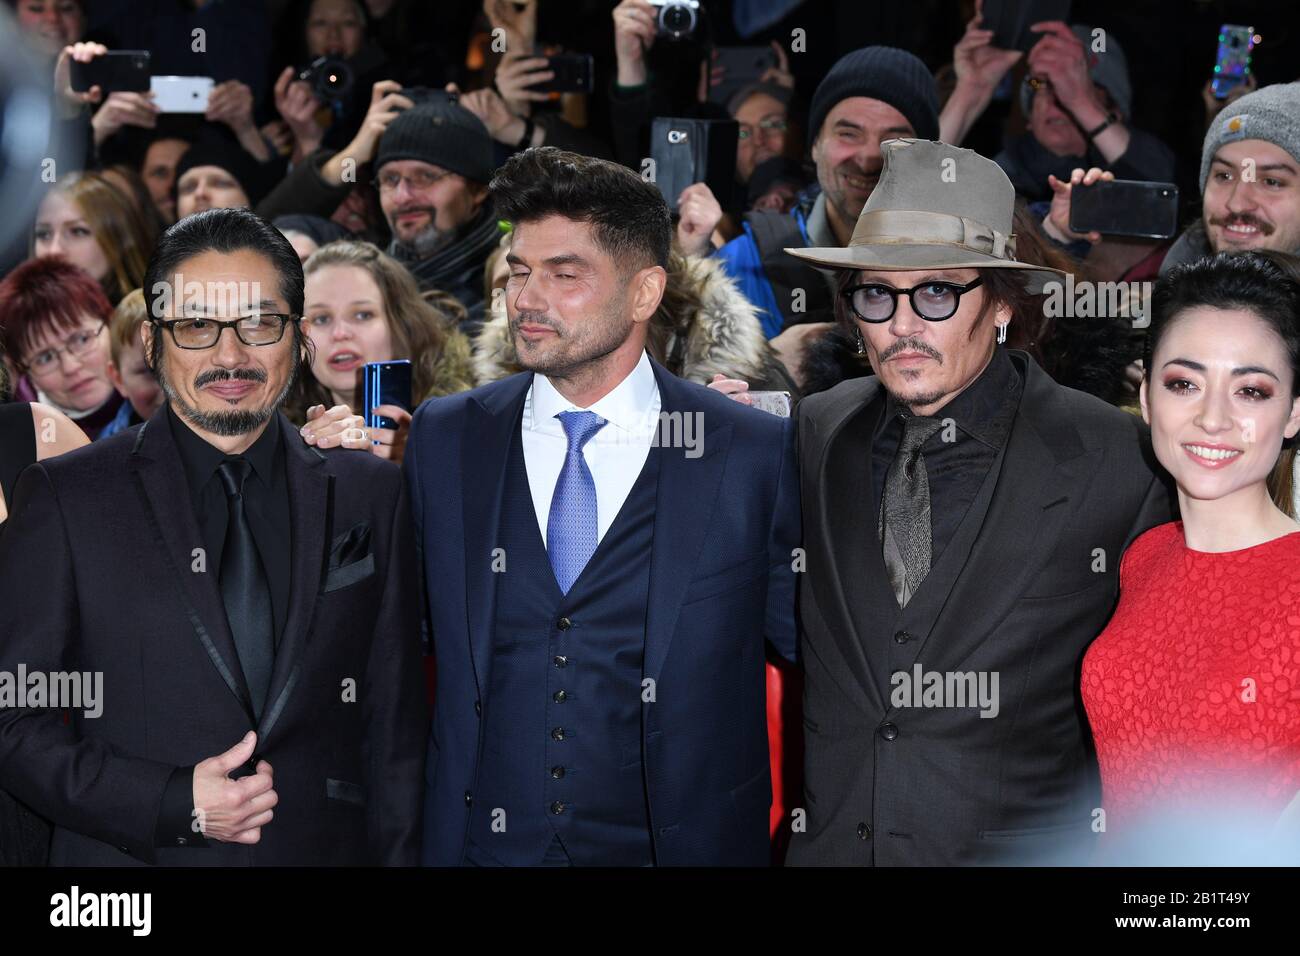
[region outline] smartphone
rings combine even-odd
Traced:
[[[982,7],[982,29],[992,29],[994,34],[991,45],[999,49],[1029,51],[1044,34],[1030,31],[1030,25],[1044,21],[1057,20],[1070,23],[1071,0],[984,0]]]
[[[776,53],[770,46],[738,46],[734,47],[718,47],[712,65],[723,69],[722,82],[716,86],[709,86],[708,101],[725,106],[742,87],[757,82],[766,70],[778,67],[779,63]]]
[[[1259,40],[1252,27],[1229,24],[1220,26],[1212,89],[1213,95],[1218,99],[1225,99],[1232,89],[1245,82],[1250,70],[1253,47]]]
[[[594,88],[594,68],[592,54],[556,54],[547,57],[547,65],[543,68],[555,73],[552,79],[531,87],[534,91],[544,93],[591,93]]]
[[[791,397],[788,391],[766,391],[760,390],[745,392],[751,400],[751,407],[782,417],[791,417]]]
[[[392,361],[368,363],[363,366],[363,412],[367,427],[392,429],[397,427],[397,423],[388,417],[376,414],[374,408],[380,405],[395,405],[412,412],[412,368],[410,360],[394,360]]]
[[[162,113],[194,113],[201,114],[207,111],[209,97],[214,86],[214,79],[207,77],[169,76],[152,76],[150,88],[154,95],[154,103]]]
[[[1140,238],[1167,239],[1177,235],[1179,191],[1174,183],[1119,180],[1109,181],[1102,180],[1090,186],[1076,185],[1071,192],[1069,227],[1079,233],[1098,232],[1104,235],[1125,236]]]
[[[97,85],[103,90],[105,96],[113,92],[144,92],[150,90],[150,71],[151,53],[146,50],[113,50],[84,63],[73,60],[70,64],[70,87],[77,92],[86,92]]]

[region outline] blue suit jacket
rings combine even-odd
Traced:
[[[649,586],[643,677],[654,681],[653,702],[643,703],[642,754],[655,857],[658,865],[767,865],[768,817],[771,796],[765,706],[765,637],[785,658],[795,657],[794,587],[800,524],[793,422],[748,408],[700,385],[681,380],[654,363],[664,414],[696,414],[703,433],[699,448],[662,447]],[[427,600],[425,621],[438,668],[435,711],[429,744],[423,860],[426,865],[461,865],[483,740],[482,703],[490,685],[496,574],[508,557],[496,549],[507,454],[519,427],[532,373],[524,373],[461,394],[425,401],[414,414],[404,460]]]

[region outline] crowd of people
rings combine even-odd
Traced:
[[[1231,800],[1237,863],[1300,859],[1300,479],[1293,466],[1300,416],[1300,79],[1267,74],[1204,90],[1204,139],[1195,156],[1146,128],[1129,60],[1150,41],[1085,22],[1038,21],[1029,50],[1000,49],[978,0],[935,4],[951,18],[949,60],[879,42],[867,17],[842,56],[800,26],[818,0],[581,0],[147,0],[10,0],[17,32],[48,80],[56,177],[31,169],[36,213],[0,257],[0,672],[102,674],[105,715],[0,696],[0,861],[25,864],[864,865],[1190,861],[1205,847],[1204,816]],[[1199,186],[1176,207],[1176,231],[1075,229],[1077,195],[1122,183]],[[651,132],[663,117],[702,131],[735,130],[725,183],[705,175],[666,196]],[[163,112],[153,91],[77,87],[74,75],[128,49],[149,51],[152,75],[211,79],[203,112]],[[409,361],[409,397],[370,402],[368,369]],[[547,85],[576,61],[594,76],[585,90]]]

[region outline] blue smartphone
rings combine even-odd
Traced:
[[[1253,48],[1259,39],[1251,26],[1225,24],[1220,27],[1212,88],[1213,95],[1218,99],[1225,99],[1232,89],[1245,82],[1249,74]]]
[[[363,396],[364,416],[367,427],[392,429],[396,427],[396,421],[375,413],[375,407],[381,405],[396,405],[410,412],[412,408],[411,360],[394,360],[390,361],[367,363],[363,368]]]

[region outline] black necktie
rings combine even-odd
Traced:
[[[219,463],[218,472],[228,499],[228,520],[220,567],[220,586],[228,620],[240,662],[250,693],[255,715],[260,719],[269,688],[274,659],[273,615],[270,591],[246,514],[242,490],[252,465],[244,458],[234,458]]]
[[[883,554],[895,595],[901,608],[905,606],[930,570],[932,542],[931,537],[931,506],[927,473],[921,449],[924,443],[944,426],[942,419],[905,415],[903,436],[898,450],[887,472],[883,500],[879,515],[878,532],[883,545]]]

